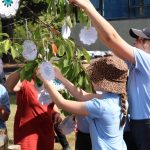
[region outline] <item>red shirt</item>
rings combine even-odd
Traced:
[[[45,105],[40,104],[40,103],[37,98],[38,96],[38,92],[34,86],[34,82],[23,81],[21,90],[17,93],[17,109],[15,117],[14,126],[14,143],[17,144],[21,145],[21,150],[53,150],[54,148],[54,134],[52,116],[54,113],[53,108],[53,104],[47,106]]]

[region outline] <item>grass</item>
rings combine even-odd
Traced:
[[[11,113],[9,118],[7,122],[8,133],[9,139],[9,144],[13,144],[13,130],[14,118],[16,110],[16,105],[15,96],[13,95],[11,96],[10,97],[10,103],[11,103],[10,107],[11,109]],[[72,134],[67,135],[67,139],[69,143],[71,150],[74,150],[75,138],[75,133],[70,133]],[[55,143],[54,148],[54,150],[61,150],[62,148],[60,144],[59,143]]]

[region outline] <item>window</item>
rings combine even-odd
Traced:
[[[130,10],[130,17],[150,17],[150,1],[148,0],[130,0],[129,6]]]
[[[137,18],[150,17],[150,0],[91,0],[91,1],[97,10],[107,19],[122,19]]]
[[[105,0],[104,3],[104,12],[103,16],[108,19],[112,19],[121,18],[119,19],[123,18],[127,18],[128,16],[128,0]]]

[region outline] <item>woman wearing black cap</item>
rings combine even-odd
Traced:
[[[78,6],[84,10],[92,21],[93,24],[97,30],[99,34],[99,37],[103,44],[110,49],[118,56],[124,60],[129,62],[129,67],[130,71],[128,83],[127,88],[128,89],[129,109],[131,120],[131,131],[137,146],[138,150],[149,150],[150,148],[150,27],[145,28],[141,30],[133,29],[130,30],[130,35],[134,38],[135,38],[134,46],[132,46],[125,41],[120,36],[108,21],[103,18],[96,10],[89,0],[69,0],[70,3],[76,6]]]

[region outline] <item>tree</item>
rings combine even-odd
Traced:
[[[4,18],[1,18],[2,26],[2,33],[7,33],[9,36],[11,40],[13,37],[13,31],[14,25],[13,27],[14,18],[6,18],[8,19]],[[3,57],[4,58],[2,58],[4,63],[13,62],[13,60],[11,54],[5,54],[4,52]],[[3,36],[3,40],[7,39],[6,38],[6,36]],[[10,25],[11,24],[13,25]]]
[[[50,61],[53,58],[60,60],[52,63],[57,66],[61,69],[63,74],[72,82],[77,86],[81,87],[88,91],[92,91],[92,87],[89,80],[82,63],[83,58],[90,62],[90,57],[86,50],[82,47],[77,46],[72,39],[64,39],[61,34],[61,28],[64,23],[71,28],[78,22],[88,25],[86,27],[90,26],[90,21],[83,11],[76,7],[70,7],[67,0],[33,0],[32,2],[24,1],[20,7],[21,7],[18,13],[20,15],[15,18],[19,19],[23,15],[27,20],[26,25],[25,22],[18,22],[18,24],[15,24],[14,35],[14,39],[12,42],[7,34],[1,34],[7,37],[7,39],[0,42],[0,54],[4,53],[8,54],[8,50],[11,49],[11,54],[13,58],[18,63],[22,62],[25,63],[24,67],[20,69],[21,76],[21,80],[28,79],[26,80],[31,80],[33,76],[35,68],[44,60]],[[27,37],[29,41],[30,40],[34,41],[38,48],[38,54],[35,60],[31,61],[26,61],[22,56],[22,43]],[[36,2],[37,7],[41,5],[43,6],[41,10],[36,12],[36,7],[32,5]],[[71,95],[65,91],[63,91],[66,97],[70,97]],[[27,9],[30,13],[30,15],[22,13]],[[18,37],[20,37],[18,41]]]
[[[13,42],[14,29],[14,26],[15,22],[19,22],[23,25],[23,24],[24,23],[19,21],[21,20],[25,20],[26,18],[31,19],[32,19],[32,23],[34,20],[34,23],[37,19],[35,16],[33,19],[33,14],[31,13],[29,9],[33,10],[34,13],[38,15],[37,16],[41,14],[42,11],[46,11],[48,6],[49,5],[45,2],[40,1],[38,2],[22,0],[20,3],[20,9],[18,11],[17,15],[15,17],[7,18],[1,18],[2,26],[2,33],[7,33],[9,36],[9,40],[10,38]],[[14,62],[10,53],[3,53],[3,54],[2,58],[4,63],[10,63]],[[4,36],[3,35],[3,40],[4,40],[8,37]]]

